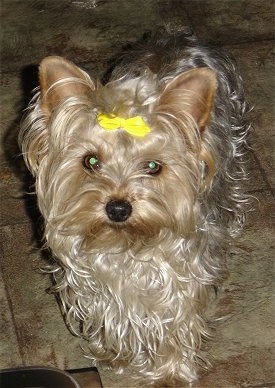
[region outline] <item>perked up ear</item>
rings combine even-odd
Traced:
[[[41,106],[43,111],[46,116],[50,116],[54,108],[60,103],[66,99],[74,96],[89,95],[95,88],[94,84],[88,74],[86,73],[71,62],[61,57],[55,56],[50,56],[43,59],[39,68],[39,75],[41,95]]]
[[[215,72],[208,68],[204,67],[194,69],[181,74],[168,83],[161,96],[158,105],[158,109],[169,111],[169,107],[171,107],[174,113],[177,108],[184,111],[192,116],[201,131],[203,131],[210,117],[213,106],[217,88],[217,78]]]

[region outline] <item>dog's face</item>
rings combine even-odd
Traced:
[[[40,208],[46,221],[46,233],[51,234],[57,233],[61,236],[77,236],[83,250],[99,249],[123,251],[141,244],[149,247],[158,244],[164,233],[183,237],[195,231],[196,226],[197,200],[205,177],[202,171],[204,161],[210,170],[213,162],[201,139],[211,111],[216,88],[216,80],[213,72],[207,69],[194,70],[154,87],[144,96],[144,91],[148,85],[148,75],[134,80],[117,81],[96,89],[88,75],[69,62],[56,57],[49,57],[43,61],[40,70],[41,98],[36,109],[43,114],[39,121],[44,125],[36,133],[30,134],[27,143],[30,165],[37,176],[37,193]],[[124,128],[107,131],[97,118],[101,111],[127,119],[139,115],[150,131],[140,137],[129,133]]]

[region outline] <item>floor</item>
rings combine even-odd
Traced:
[[[42,260],[37,241],[38,231],[38,215],[32,198],[23,194],[22,188],[27,186],[27,178],[16,142],[17,132],[22,110],[30,96],[31,89],[35,86],[36,66],[43,57],[50,54],[63,55],[75,61],[96,77],[102,76],[107,69],[110,60],[127,45],[136,41],[146,32],[154,30],[156,26],[165,25],[172,29],[180,29],[183,25],[195,32],[199,38],[226,46],[235,56],[244,78],[248,99],[254,109],[252,114],[253,128],[250,139],[249,167],[251,179],[246,185],[246,191],[255,197],[254,210],[249,213],[244,235],[237,241],[229,263],[230,277],[225,283],[220,295],[216,317],[227,316],[219,321],[215,338],[208,346],[213,359],[213,368],[191,387],[198,388],[254,388],[275,387],[275,323],[274,286],[275,205],[274,196],[275,184],[274,165],[275,155],[274,104],[275,100],[274,69],[274,2],[267,0],[87,0],[80,1],[64,0],[1,0],[2,21],[1,26],[1,88],[0,141],[1,217],[0,226],[1,238],[0,253],[1,257],[0,276],[0,369],[22,366],[42,365],[68,370],[83,370],[75,375],[83,388],[100,387],[98,376],[92,369],[89,360],[84,358],[81,351],[81,341],[70,334],[65,327],[57,304],[53,296],[45,292],[50,283],[48,278],[39,271]],[[127,376],[116,376],[113,372],[98,371],[104,388],[133,388],[138,386]]]

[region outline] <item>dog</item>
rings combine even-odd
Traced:
[[[70,331],[88,340],[86,355],[97,363],[113,368],[119,373],[129,368],[133,376],[149,383],[168,384],[178,381],[191,382],[198,378],[201,368],[208,367],[208,357],[202,346],[209,333],[206,313],[211,291],[220,284],[226,275],[226,257],[231,240],[242,230],[247,200],[242,189],[242,180],[246,178],[245,161],[246,140],[249,129],[247,118],[248,105],[245,101],[242,80],[232,59],[224,52],[199,43],[195,37],[187,34],[164,35],[144,43],[121,57],[106,84],[93,80],[85,71],[66,59],[55,56],[43,58],[39,68],[40,88],[31,101],[21,127],[19,139],[25,161],[34,178],[38,204],[45,223],[45,243],[55,261],[51,270],[54,280],[53,291],[57,293]]]

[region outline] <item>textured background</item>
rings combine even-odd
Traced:
[[[95,77],[101,77],[107,69],[111,59],[124,47],[140,39],[144,33],[155,30],[157,26],[168,25],[170,29],[179,29],[185,26],[196,33],[199,38],[225,46],[234,54],[244,78],[248,99],[254,109],[252,116],[254,128],[249,142],[253,149],[249,154],[251,179],[246,185],[246,191],[255,196],[254,211],[248,214],[248,222],[244,235],[234,246],[230,263],[230,275],[219,295],[217,317],[227,316],[217,323],[215,339],[208,345],[213,358],[213,368],[192,386],[196,388],[274,387],[275,383],[274,277],[275,273],[274,262],[274,191],[275,187],[274,164],[274,47],[273,43],[274,23],[274,5],[272,0],[131,0],[81,1],[59,0],[1,0],[1,80],[0,147],[1,213],[0,230],[1,234],[0,301],[0,368],[35,365],[54,366],[64,369],[88,368],[91,364],[82,355],[80,347],[81,341],[70,334],[66,329],[54,297],[44,291],[49,285],[49,278],[41,274],[38,269],[43,258],[38,249],[39,222],[34,200],[22,194],[28,180],[16,143],[17,132],[22,110],[30,96],[30,91],[36,84],[36,66],[45,55],[55,54],[65,56],[82,66]],[[131,388],[135,386],[127,376],[119,376],[99,370],[104,388]],[[97,383],[85,382],[82,388],[95,387]]]

